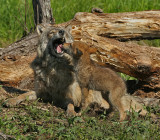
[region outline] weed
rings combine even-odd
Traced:
[[[34,103],[35,102],[27,102],[27,106],[21,105],[17,108],[11,109],[6,109],[1,107],[0,126],[0,132],[10,135],[14,136],[18,139],[65,139],[69,140],[74,139],[112,139],[110,140],[119,139],[148,139],[159,139],[160,137],[159,131],[160,131],[159,125],[152,122],[149,117],[141,118],[139,117],[139,113],[134,112],[127,114],[130,116],[128,120],[121,123],[117,121],[119,120],[115,114],[111,120],[104,116],[100,118],[96,117],[90,117],[86,114],[80,117],[74,117],[68,118],[60,113],[58,112],[62,112],[65,114],[63,110],[51,111],[43,110],[39,108],[43,108],[46,104],[38,102]],[[60,118],[60,122],[53,121],[57,118]],[[53,108],[48,107],[47,110],[53,110]],[[69,125],[65,124],[63,120],[67,121]]]

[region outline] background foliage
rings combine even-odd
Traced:
[[[69,20],[72,19],[77,12],[90,12],[93,7],[98,7],[104,10],[105,13],[122,12],[136,11],[149,10],[154,10],[152,9],[158,10],[160,7],[160,0],[51,0],[52,10],[53,8],[53,14],[56,20],[56,23],[61,23]],[[1,0],[0,13],[0,47],[5,47],[11,43],[19,39],[24,35],[29,32],[33,30],[34,24],[33,19],[33,15],[32,0],[26,0],[26,4],[25,5],[25,0]],[[159,41],[155,40],[153,43],[149,43],[150,45],[159,46]],[[26,21],[25,19],[26,16]]]

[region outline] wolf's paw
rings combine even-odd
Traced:
[[[69,104],[67,108],[67,109],[66,113],[68,117],[81,116],[81,113],[76,113],[74,109],[74,105],[73,104]]]
[[[66,115],[69,117],[81,116],[81,113],[77,113],[73,110],[68,110],[67,108]]]
[[[68,117],[76,116],[76,112],[72,110],[68,110],[67,109],[66,114]]]
[[[6,107],[13,107],[19,104],[19,101],[15,98],[11,98],[7,100],[2,104]]]

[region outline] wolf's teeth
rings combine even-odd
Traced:
[[[62,38],[62,42],[66,41],[65,40],[65,38]]]

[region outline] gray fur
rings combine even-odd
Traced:
[[[37,94],[37,96],[45,101],[49,101],[54,103],[56,105],[64,108],[65,107],[70,103],[75,105],[78,106],[80,105],[81,97],[81,91],[78,84],[75,79],[75,75],[74,75],[71,57],[67,54],[63,52],[59,53],[58,54],[56,49],[57,45],[57,42],[60,41],[63,45],[64,41],[66,43],[70,43],[74,40],[73,39],[71,35],[67,29],[55,27],[50,27],[46,28],[46,29],[39,25],[37,28],[37,31],[40,37],[39,40],[39,45],[37,49],[37,56],[33,62],[32,61],[31,67],[33,68],[35,76],[35,90]],[[78,91],[75,89],[79,89]]]

